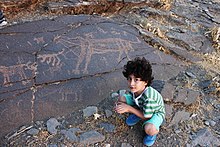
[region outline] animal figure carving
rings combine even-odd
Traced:
[[[79,74],[80,72],[79,68],[83,61],[85,60],[85,66],[83,72],[84,74],[88,73],[88,66],[91,60],[93,54],[101,54],[118,52],[119,54],[117,59],[118,63],[120,61],[123,54],[124,52],[129,59],[128,52],[129,50],[133,51],[133,49],[132,44],[136,43],[140,43],[140,41],[137,37],[137,41],[133,41],[119,38],[96,39],[90,37],[86,37],[84,38],[79,36],[74,38],[71,38],[63,36],[61,37],[57,37],[54,39],[56,43],[59,43],[63,45],[64,47],[69,49],[72,53],[78,57],[78,60],[76,64],[76,68],[72,71],[76,74]],[[80,47],[80,49],[78,48],[76,47]]]
[[[26,80],[27,80],[27,78],[24,71],[26,66],[27,67],[29,66],[26,64],[17,64],[19,65],[7,66],[9,67],[5,66],[0,66],[0,73],[4,74],[3,75],[4,80],[3,85],[8,86],[12,85],[11,82],[11,80],[10,80],[12,76],[19,76],[19,77],[21,81]],[[27,83],[23,82],[21,83],[25,84]]]
[[[64,53],[65,50],[63,48],[63,50],[57,53],[49,54],[38,55],[38,58],[42,59],[41,60],[41,62],[47,62],[45,63],[50,64],[51,62],[52,66],[59,66],[61,62],[60,58],[58,56]]]

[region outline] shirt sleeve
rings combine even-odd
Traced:
[[[133,98],[133,95],[130,93],[125,93],[123,96],[125,97],[126,101],[127,104],[133,106],[131,105],[135,105]]]

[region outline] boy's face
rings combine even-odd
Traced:
[[[131,92],[132,92],[137,96],[141,94],[144,90],[147,84],[147,82],[141,80],[141,78],[137,78],[133,75],[130,75],[127,80],[128,80],[128,87],[130,88]]]

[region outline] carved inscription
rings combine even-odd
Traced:
[[[77,61],[75,62],[73,71],[68,71],[70,75],[72,72],[79,75],[81,71],[85,74],[89,73],[88,72],[88,67],[91,61],[93,55],[98,54],[114,53],[118,53],[117,61],[120,62],[124,53],[129,59],[128,52],[134,50],[132,45],[138,43],[142,43],[137,37],[135,41],[119,38],[108,38],[102,39],[94,38],[93,33],[86,33],[85,37],[77,36],[72,38],[65,36],[58,36],[54,38],[54,41],[59,44],[62,44],[64,48],[60,51],[56,53],[38,55],[38,59],[43,63],[48,63],[46,64],[51,65],[48,70],[50,73],[54,73],[56,71],[60,71],[62,66],[65,64],[61,61],[62,57],[67,59],[69,55],[74,55],[76,58],[73,59]],[[0,66],[0,72],[3,76],[3,86],[11,86],[13,82],[11,80],[13,76],[18,77],[21,81],[23,85],[27,84],[27,77],[25,73],[25,69],[26,70],[36,71],[36,65],[28,63],[24,64],[23,63],[15,65],[9,66]],[[34,39],[39,43],[44,42],[43,37]],[[101,29],[98,30],[104,34],[108,33]],[[80,72],[80,68],[85,61],[84,67]]]
[[[85,61],[84,70],[83,68],[83,73],[88,73],[88,66],[91,60],[92,56],[92,55],[96,54],[115,53],[113,52],[119,53],[117,60],[119,62],[121,59],[124,52],[129,59],[128,54],[129,50],[133,51],[133,49],[132,44],[136,43],[140,43],[140,39],[136,38],[138,40],[134,41],[128,40],[120,38],[114,38],[98,39],[94,39],[92,34],[90,33],[84,35],[87,36],[84,38],[80,36],[79,36],[72,38],[64,36],[59,36],[54,39],[55,42],[58,43],[62,44],[67,50],[73,54],[78,58],[75,69],[72,71],[76,74],[79,74],[80,72],[79,66]]]

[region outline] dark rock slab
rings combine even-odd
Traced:
[[[65,115],[88,105],[92,105],[96,104],[108,96],[108,93],[112,90],[113,91],[120,89],[120,87],[127,87],[126,85],[126,81],[122,81],[123,78],[121,72],[113,72],[111,73],[98,76],[83,78],[82,79],[70,80],[63,83],[56,84],[45,86],[41,88],[38,88],[37,92],[36,93],[36,99],[34,105],[35,110],[34,112],[36,121],[37,120],[46,118],[49,116],[58,116]]]
[[[173,40],[173,43],[177,43],[178,45],[183,47],[187,49],[187,50],[191,50],[199,52],[208,53],[209,53],[215,50],[214,49],[212,46],[212,43],[209,41],[207,39],[203,34],[191,32],[187,31],[189,32],[182,33],[176,32],[170,32],[166,34],[169,38],[171,40]]]
[[[164,100],[170,101],[168,100],[173,100],[173,96],[175,91],[175,86],[171,85],[173,84],[167,83],[166,83],[163,88],[161,92],[162,97],[163,95]]]
[[[155,79],[159,79],[165,81],[167,81],[173,77],[177,76],[181,70],[182,71],[185,70],[185,63],[184,63],[177,59],[171,56],[157,50],[154,51],[149,53],[144,56],[147,59],[151,62],[153,70],[153,74],[155,78]]]
[[[178,58],[186,60],[193,62],[197,62],[203,60],[200,57],[192,55],[192,54],[187,51],[187,50],[189,47],[189,45],[184,42],[185,41],[180,38],[176,38],[173,36],[172,36],[168,35],[174,33],[180,33],[175,31],[177,30],[173,30],[173,33],[172,30],[168,33],[167,34],[168,38],[170,36],[170,41],[169,42],[158,37],[156,37],[150,32],[146,30],[140,29],[139,31],[143,36],[149,38],[145,40],[151,40],[151,43],[158,44],[162,46],[167,50],[165,51],[170,53],[168,54],[171,54],[178,57]],[[170,42],[173,41],[173,43]],[[171,39],[174,38],[176,39]]]
[[[201,92],[197,91],[191,89],[185,88],[181,89],[179,89],[178,92],[177,98],[173,101],[178,102],[182,102],[187,105],[194,104],[200,95],[200,93]]]
[[[177,124],[176,125],[181,121],[184,121],[189,119],[190,115],[190,113],[185,111],[185,110],[181,111],[176,112],[172,120],[169,125],[170,126]]]
[[[33,118],[33,106],[31,102],[33,101],[33,96],[32,91],[28,91],[26,92],[21,94],[16,96],[16,97],[9,99],[6,100],[0,103],[0,110],[1,114],[0,121],[0,136],[6,135],[8,133],[18,127],[22,125],[27,125],[31,123]]]
[[[166,118],[171,118],[173,113],[173,106],[171,105],[165,104],[166,116]]]
[[[196,134],[195,139],[194,138],[191,144],[191,146],[199,146],[197,145],[202,146],[220,146],[220,140],[211,133],[207,128],[202,128],[204,129],[200,129]]]
[[[92,17],[88,16],[86,21],[83,16],[81,21],[79,20],[77,25],[73,20],[73,28],[67,31],[63,34],[55,34],[52,43],[47,46],[41,51],[38,53],[37,60],[38,68],[39,72],[36,78],[37,83],[50,82],[67,79],[73,78],[77,78],[88,75],[92,75],[101,73],[105,72],[109,72],[113,69],[125,58],[130,58],[132,52],[139,49],[141,47],[147,48],[148,46],[138,38],[138,34],[130,33],[134,32],[134,28],[126,28],[111,21],[107,19],[104,20],[100,18],[100,20],[96,17]]]
[[[214,16],[218,14],[219,9],[219,5],[218,3],[210,2],[210,1],[207,3],[203,3],[203,1],[191,1],[193,2],[185,1],[178,1],[174,3],[175,7],[176,8],[171,10],[171,11],[177,14],[190,20],[195,20],[189,25],[191,25],[196,22],[204,26],[209,27],[213,25],[213,21],[218,20],[218,17]],[[206,11],[209,10],[210,12]],[[183,13],[178,13],[181,12]],[[215,21],[217,22],[219,21]],[[215,15],[212,15],[213,14]]]

